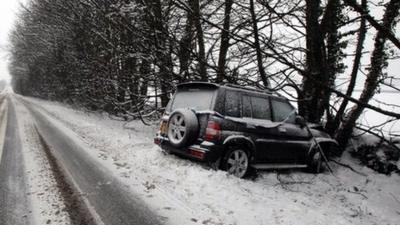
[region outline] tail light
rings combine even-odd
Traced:
[[[219,123],[215,121],[209,121],[207,126],[204,138],[207,141],[215,141],[220,139],[221,137],[221,127]]]
[[[161,135],[166,135],[167,133],[167,122],[162,120],[160,124],[160,126],[159,130]]]

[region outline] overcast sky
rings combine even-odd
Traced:
[[[13,23],[15,19],[19,4],[20,0],[1,0],[0,7],[0,80],[5,78],[9,80],[9,76],[7,68],[7,50],[6,50],[8,43],[8,36],[9,32],[13,25]]]

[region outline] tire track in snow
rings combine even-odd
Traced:
[[[0,95],[0,163],[1,161],[4,144],[6,131],[7,119],[8,105],[6,100],[5,95]]]
[[[59,188],[55,178],[55,175],[51,168],[50,164],[40,143],[39,137],[35,129],[31,118],[26,108],[17,102],[14,101],[20,129],[20,137],[22,141],[25,168],[29,199],[31,203],[30,207],[31,211],[31,224],[41,225],[46,224],[71,225],[71,220]]]
[[[51,169],[53,173],[62,197],[71,221],[71,224],[76,225],[95,225],[95,219],[91,215],[84,202],[81,198],[79,192],[68,179],[62,167],[60,166],[52,152],[52,151],[45,141],[42,135],[38,131],[36,127],[34,127],[39,137],[39,141],[45,154]]]
[[[17,120],[14,106],[12,102],[8,100],[8,104],[6,132],[0,166],[0,224],[9,225],[25,225],[29,224],[29,202],[27,196],[27,190],[25,178],[24,158],[23,158],[21,141],[19,135],[18,123]]]

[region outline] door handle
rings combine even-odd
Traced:
[[[278,132],[285,133],[287,132],[286,128],[281,127],[277,129],[280,131]]]

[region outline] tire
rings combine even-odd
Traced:
[[[248,153],[245,149],[236,147],[229,150],[225,155],[223,159],[222,165],[222,169],[228,172],[228,174],[231,174],[239,178],[244,178],[249,175],[250,171],[250,158]]]
[[[307,170],[311,173],[313,173],[317,174],[322,172],[324,168],[323,167],[323,159],[321,154],[319,150],[320,149],[313,149],[309,157],[308,168]]]
[[[167,133],[169,141],[171,145],[178,148],[183,147],[189,145],[197,139],[199,131],[199,125],[198,120],[196,114],[192,111],[188,109],[178,109],[171,113],[168,123],[168,131]]]

